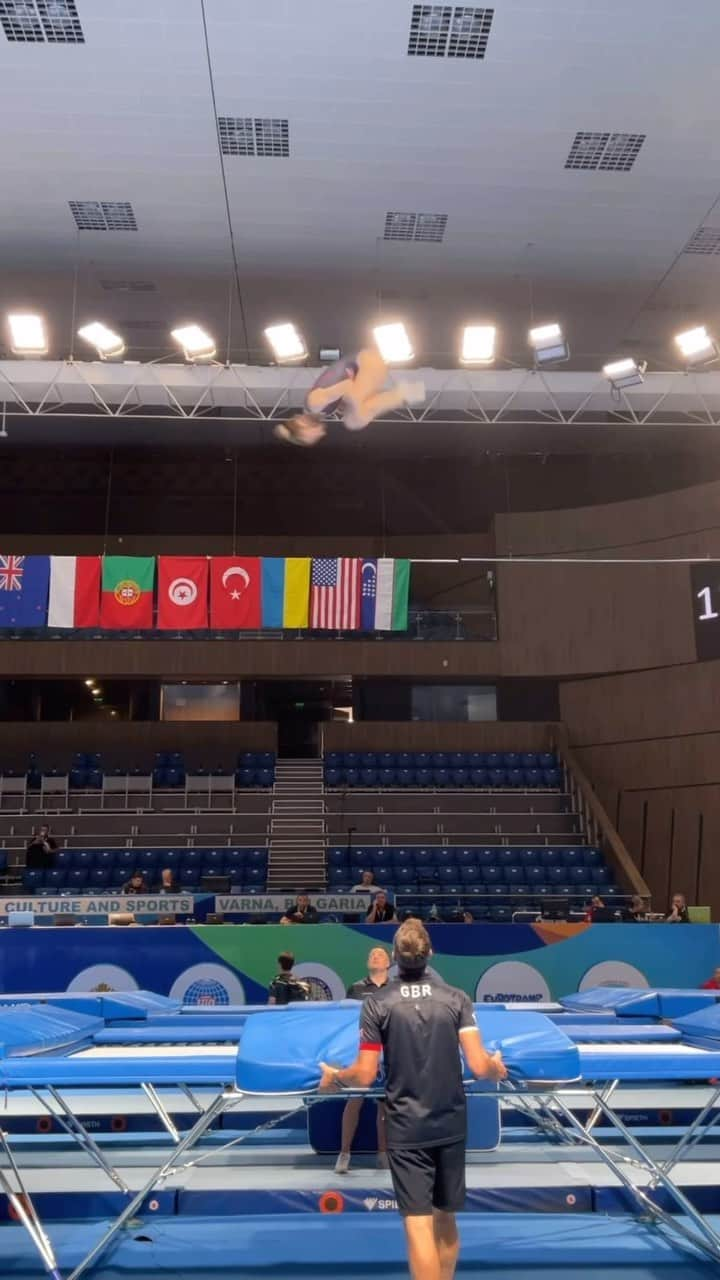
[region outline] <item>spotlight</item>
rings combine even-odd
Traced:
[[[529,342],[535,353],[535,362],[539,364],[569,360],[570,350],[559,324],[553,323],[531,329],[529,333]]]
[[[342,352],[340,348],[320,347],[318,354],[319,362],[322,363],[332,364],[340,360]]]
[[[639,363],[632,358],[626,358],[605,365],[602,370],[603,374],[611,384],[614,390],[618,391],[633,386],[642,384],[647,366],[646,362]]]
[[[373,330],[373,335],[381,355],[387,364],[396,364],[409,362],[414,358],[414,354],[411,342],[405,327],[403,323],[392,323],[376,326]]]
[[[84,682],[87,687],[91,689],[94,687],[95,683],[94,679],[90,678],[89,678],[84,681]]]
[[[716,359],[719,353],[717,343],[709,334],[705,326],[700,326],[676,335],[675,341],[686,364],[690,365],[708,363]]]
[[[273,351],[277,363],[290,363],[304,360],[308,355],[306,345],[301,335],[294,325],[290,323],[284,323],[265,328],[264,333]]]
[[[123,339],[100,322],[93,322],[78,329],[78,336],[94,347],[100,359],[104,360],[116,358],[123,354],[126,347]]]
[[[214,341],[210,335],[196,324],[191,324],[171,330],[171,336],[182,349],[186,360],[190,362],[195,362],[213,359],[216,353],[216,347]]]
[[[462,346],[460,358],[461,363],[467,365],[480,365],[493,363],[495,356],[496,327],[492,326],[466,326],[463,331]]]
[[[13,354],[18,355],[39,356],[48,354],[48,343],[43,319],[40,315],[24,314],[12,314],[7,316],[11,337],[11,349]]]

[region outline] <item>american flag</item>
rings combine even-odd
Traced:
[[[360,593],[362,561],[358,558],[313,558],[311,584],[310,629],[321,630],[329,629],[346,630],[358,629],[360,621]]]
[[[25,556],[0,556],[0,590],[9,591],[21,591],[24,568]]]

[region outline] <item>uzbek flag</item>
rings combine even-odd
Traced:
[[[98,627],[100,619],[101,560],[100,556],[50,556],[50,580],[48,618],[48,627],[63,629]]]
[[[262,626],[269,628],[308,628],[309,610],[311,558],[262,558]]]
[[[101,612],[100,623],[104,629],[150,629],[153,625],[153,592],[155,569],[155,557],[135,557],[107,556],[103,558],[102,577]]]
[[[361,629],[365,631],[395,631],[408,630],[408,617],[410,560],[382,558],[378,559],[363,559],[361,575]]]

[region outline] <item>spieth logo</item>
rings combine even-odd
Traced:
[[[392,1198],[387,1198],[367,1197],[362,1201],[367,1210],[371,1212],[375,1210],[386,1211],[397,1211],[398,1206],[396,1200]]]

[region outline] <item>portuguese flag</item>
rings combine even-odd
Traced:
[[[100,626],[109,629],[150,629],[153,625],[153,593],[155,566],[155,557],[139,557],[105,556],[103,560]]]

